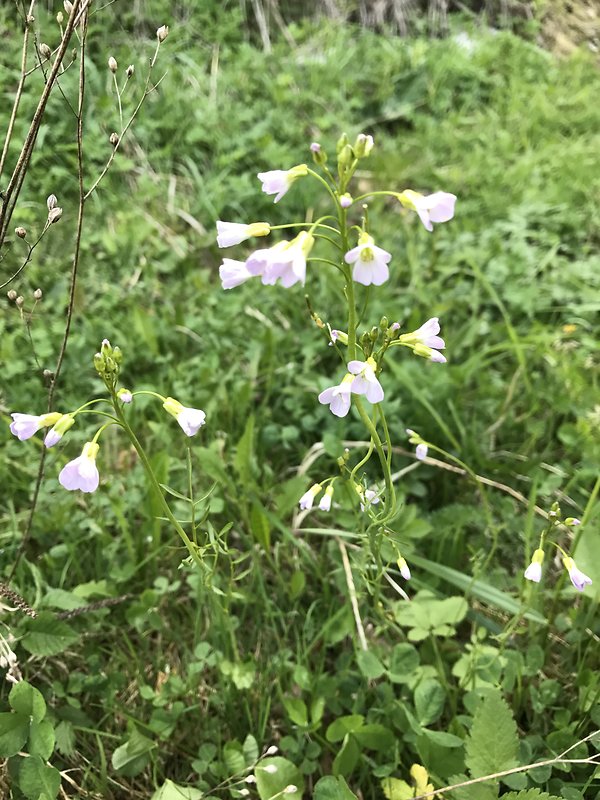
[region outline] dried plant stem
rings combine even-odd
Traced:
[[[358,605],[357,595],[350,564],[346,548],[342,540],[338,538],[337,543],[341,553],[346,582],[355,621],[356,629],[362,651],[368,650],[368,646],[364,629],[360,615],[360,611]]]

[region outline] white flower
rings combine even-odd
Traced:
[[[288,288],[299,282],[304,285],[306,277],[306,259],[314,244],[314,238],[310,233],[303,231],[291,241],[278,243],[273,247],[257,251],[246,260],[246,267],[251,275],[261,275],[263,285],[273,285],[279,280],[284,288]]]
[[[531,562],[524,572],[524,576],[527,580],[539,583],[541,579],[542,575],[542,565],[537,562]]]
[[[368,157],[373,148],[374,142],[372,135],[366,135],[361,133],[357,137],[353,150],[357,158]]]
[[[48,448],[55,446],[66,432],[72,427],[75,421],[73,415],[69,414],[64,414],[60,418],[50,430],[49,430],[44,439],[44,445]]]
[[[175,417],[178,423],[186,435],[190,437],[195,435],[199,429],[205,422],[205,412],[199,409],[186,407],[173,398],[167,397],[163,404],[163,408],[170,414]]]
[[[457,197],[453,194],[441,191],[426,196],[409,189],[401,193],[399,197],[400,202],[406,207],[410,209],[415,210],[426,229],[431,232],[434,229],[432,223],[439,223],[448,221],[453,218],[455,204]]]
[[[586,585],[591,585],[592,581],[590,577],[577,568],[573,559],[569,557],[563,557],[563,563],[569,574],[569,577],[574,587],[579,591],[583,591]]]
[[[359,493],[363,499],[360,505],[361,511],[364,512],[366,508],[379,503],[380,499],[376,491],[369,489],[366,490],[363,496],[362,487],[358,487]]]
[[[374,404],[381,402],[384,398],[384,393],[381,385],[375,374],[375,370],[377,365],[373,358],[369,357],[366,362],[353,360],[348,363],[348,371],[355,376],[354,380],[351,385],[352,394],[365,395],[368,401]]]
[[[236,245],[252,237],[267,236],[270,232],[270,224],[261,222],[248,224],[227,222],[218,220],[216,224],[217,228],[217,243],[220,248]]]
[[[398,341],[412,347],[415,354],[421,356],[438,363],[446,363],[447,359],[438,351],[445,348],[445,342],[439,335],[440,329],[439,318],[435,317],[428,320],[416,330],[410,333],[400,335]]]
[[[400,572],[401,576],[406,580],[411,580],[411,573],[408,565],[406,561],[403,557],[399,557],[397,562]]]
[[[341,417],[345,417],[350,410],[352,385],[356,376],[347,373],[341,383],[335,386],[329,387],[323,391],[318,396],[319,403],[329,405],[331,412],[336,416]]]
[[[223,262],[219,268],[219,274],[222,284],[222,288],[226,290],[234,288],[240,285],[255,275],[249,271],[245,262],[226,258],[224,258]]]
[[[319,509],[323,511],[330,511],[333,493],[334,491],[333,485],[330,484],[326,489],[324,494],[320,501],[319,505]]]
[[[418,460],[423,460],[427,457],[428,448],[427,444],[423,443],[419,443],[416,447],[415,455]]]
[[[316,483],[306,492],[302,496],[299,501],[300,509],[304,510],[308,510],[312,508],[315,498],[321,490],[321,484]]]
[[[372,284],[378,286],[384,283],[389,277],[389,269],[387,265],[391,259],[390,253],[374,245],[374,240],[369,234],[363,232],[356,247],[347,252],[344,257],[347,264],[354,264],[352,275],[354,281],[367,286]]]
[[[83,450],[81,455],[67,464],[61,471],[59,475],[59,481],[62,486],[68,490],[80,490],[85,493],[89,493],[94,491],[98,488],[99,482],[99,475],[95,460],[100,446],[95,442],[89,442],[84,445]]]
[[[39,430],[44,427],[48,427],[55,424],[61,418],[61,414],[57,412],[53,412],[37,416],[15,412],[11,414],[13,421],[9,426],[11,433],[17,437],[20,441],[24,441],[30,438]]]
[[[133,393],[128,389],[122,388],[118,390],[117,395],[118,399],[122,402],[126,404],[132,403],[133,397]]]
[[[286,193],[294,181],[298,178],[307,175],[308,169],[305,163],[294,167],[288,170],[275,170],[259,173],[257,176],[262,183],[262,189],[265,194],[275,194],[274,203],[277,203]]]

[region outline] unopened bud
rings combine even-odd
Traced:
[[[35,17],[31,14],[27,16],[26,21],[27,25],[31,25],[35,21]]]
[[[27,233],[26,229],[23,226],[19,226],[15,228],[15,233],[19,238],[23,239],[26,237]]]
[[[47,201],[47,207],[48,211],[50,211],[55,208],[58,204],[58,202],[57,197],[53,194],[52,194],[48,196]]]
[[[53,371],[48,369],[44,369],[42,374],[44,379],[47,384],[49,384],[53,381],[55,376]]]
[[[70,15],[73,9],[72,1],[71,3],[70,0],[63,0],[63,6],[66,13]]]
[[[345,146],[349,144],[349,141],[346,133],[343,133],[338,140],[337,144],[336,145],[336,151],[338,155]]]
[[[110,342],[107,338],[104,338],[101,343],[101,351],[102,355],[110,355],[112,352],[112,348]]]
[[[116,72],[118,68],[118,64],[116,60],[113,56],[110,56],[108,60],[108,66],[110,70],[112,73],[116,73]]]
[[[20,308],[22,307],[24,303],[24,299],[23,296],[17,296],[16,300],[15,301],[16,305]]]
[[[353,201],[351,195],[347,193],[346,193],[340,197],[340,203],[341,207],[345,209],[349,208],[352,204]]]
[[[169,27],[165,25],[163,25],[157,29],[156,34],[159,41],[159,42],[163,42],[167,37],[169,33]]]
[[[59,25],[62,25],[64,17],[63,16],[62,12],[59,11],[56,16],[56,20]]]
[[[383,316],[380,321],[380,327],[383,331],[387,330],[389,324],[387,316]]]
[[[120,365],[122,363],[123,357],[122,352],[118,346],[115,346],[113,350],[112,355],[116,364]]]
[[[135,66],[132,64],[128,66],[126,70],[126,74],[127,78],[131,78],[133,75],[135,70]]]
[[[349,166],[353,159],[354,154],[352,149],[348,143],[340,151],[338,155],[338,168],[341,173]]]
[[[354,145],[354,152],[357,158],[362,158],[368,156],[373,148],[374,144],[373,138],[371,135],[359,134]]]
[[[94,367],[99,374],[104,374],[104,359],[101,353],[96,353],[93,358]]]
[[[11,289],[7,293],[7,297],[9,301],[13,302],[17,299],[17,295],[16,291]]]
[[[270,774],[276,774],[278,770],[278,767],[274,764],[269,764],[263,767],[264,771]]]
[[[43,291],[39,288],[38,288],[34,291],[33,295],[35,300],[37,301],[41,300],[43,296]]]
[[[47,59],[50,58],[52,52],[50,47],[46,44],[45,43],[41,43],[39,49],[42,56]]]
[[[118,133],[114,132],[109,136],[109,141],[113,147],[117,146],[119,142],[119,138]]]
[[[48,217],[48,223],[53,224],[59,221],[62,216],[63,209],[57,206],[52,208],[49,212]]]
[[[293,784],[289,784],[284,788],[283,793],[286,794],[296,793],[298,791],[298,787],[297,786]]]
[[[274,754],[278,753],[279,749],[276,745],[271,745],[266,751],[266,755],[269,756],[276,755]]]

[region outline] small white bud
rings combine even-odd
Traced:
[[[239,794],[243,796],[248,796],[250,793],[248,789],[246,788],[242,788],[239,790]]]
[[[169,27],[165,25],[163,25],[157,29],[156,34],[159,41],[159,42],[163,42],[167,37],[169,33]]]
[[[119,137],[117,133],[115,132],[114,132],[110,134],[109,140],[110,144],[114,147],[118,146],[119,141]]]
[[[53,194],[52,194],[48,196],[47,201],[47,207],[48,211],[50,211],[56,207],[58,203],[57,197]]]
[[[116,60],[113,56],[110,56],[108,60],[108,66],[110,70],[112,73],[116,73],[116,72],[118,68],[118,64]]]
[[[9,301],[14,302],[17,298],[17,292],[13,289],[12,289],[7,292],[7,297]]]
[[[62,216],[63,210],[61,207],[54,207],[49,211],[48,218],[48,223],[53,224],[59,221]]]
[[[287,785],[283,791],[284,794],[289,794],[294,793],[298,791],[298,787],[296,785],[290,784],[288,785]]]
[[[23,226],[19,226],[15,228],[15,233],[19,238],[23,239],[26,237],[27,233],[26,229]]]
[[[23,296],[18,296],[15,301],[16,304],[19,308],[23,306],[24,302],[24,300]]]
[[[266,750],[266,755],[269,756],[276,755],[274,754],[278,753],[279,749],[277,746],[273,745]]]
[[[249,775],[244,778],[244,782],[248,784],[254,784],[256,783],[256,779],[254,775]]]
[[[64,17],[63,16],[62,12],[59,11],[56,16],[56,20],[59,25],[62,25]]]
[[[131,78],[133,75],[135,70],[135,66],[132,64],[128,66],[126,70],[126,74],[127,78]]]
[[[38,288],[34,291],[33,295],[35,300],[37,301],[41,300],[43,296],[43,291],[39,288]]]
[[[40,54],[46,59],[50,58],[52,52],[50,47],[45,43],[41,43],[39,48],[40,50]]]
[[[277,773],[278,769],[276,765],[272,764],[269,764],[263,767],[264,771],[270,774],[274,774]]]

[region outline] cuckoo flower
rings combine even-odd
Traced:
[[[542,565],[544,558],[544,551],[538,548],[534,551],[531,562],[524,572],[524,577],[528,580],[536,583],[540,582],[542,575]]]
[[[399,557],[397,561],[398,566],[400,571],[400,573],[405,580],[411,580],[411,573],[408,565],[406,561],[403,557]]]
[[[456,199],[455,195],[450,193],[439,191],[426,196],[409,189],[401,193],[398,197],[403,206],[416,212],[426,229],[431,232],[434,229],[432,223],[439,223],[448,221],[453,218]]]
[[[398,341],[413,348],[413,352],[417,355],[421,356],[438,363],[446,363],[446,357],[438,351],[445,348],[445,342],[439,335],[440,329],[439,318],[435,317],[428,320],[416,330],[410,333],[400,335]]]
[[[368,401],[374,404],[381,402],[384,398],[384,393],[381,385],[375,374],[376,364],[375,360],[369,356],[366,362],[355,360],[350,361],[347,366],[349,373],[355,376],[354,380],[351,385],[352,394],[365,395]]]
[[[86,493],[94,492],[98,487],[99,483],[99,475],[95,460],[100,446],[95,442],[89,442],[84,445],[83,450],[81,455],[67,464],[61,471],[59,475],[59,482],[66,490],[80,490]]]
[[[315,498],[321,490],[321,484],[316,483],[300,498],[299,503],[300,509],[304,510],[308,510],[312,508]]]
[[[577,568],[574,561],[571,557],[565,556],[563,559],[563,563],[568,572],[570,580],[575,588],[579,591],[583,591],[586,585],[592,585],[592,579]]]
[[[358,487],[360,488],[359,494],[361,495],[362,500],[360,504],[361,511],[363,512],[372,505],[376,505],[381,501],[376,491],[367,488],[363,495],[362,487]]]
[[[176,419],[178,423],[186,435],[190,437],[195,435],[203,424],[204,425],[206,416],[204,411],[198,409],[186,407],[173,398],[167,397],[163,404],[163,408]]]
[[[73,414],[66,414],[61,416],[59,420],[55,424],[48,432],[44,440],[44,445],[48,448],[52,447],[58,443],[62,437],[73,425],[75,421]]]
[[[279,280],[284,288],[288,288],[299,282],[304,285],[306,274],[306,260],[314,244],[314,238],[310,233],[303,231],[290,242],[280,242],[271,248],[260,250],[252,254],[246,262],[246,267],[251,275],[261,275],[263,285],[273,285]]]
[[[11,414],[13,421],[9,426],[11,433],[17,437],[20,441],[24,441],[32,437],[36,432],[42,428],[52,426],[63,416],[57,412],[53,412],[37,416],[15,412]]]
[[[341,417],[345,417],[350,410],[352,386],[355,380],[355,376],[347,373],[341,383],[326,389],[317,396],[320,403],[329,405],[331,412],[336,416]]]
[[[288,170],[275,170],[259,173],[257,176],[262,183],[262,191],[268,195],[275,194],[274,203],[277,203],[287,192],[292,184],[297,178],[302,177],[308,174],[308,169],[305,163],[294,167]]]
[[[334,489],[333,485],[330,484],[326,489],[324,494],[320,501],[319,505],[319,509],[323,511],[330,511]]]
[[[216,224],[217,228],[217,243],[220,248],[236,245],[252,237],[267,236],[270,232],[270,224],[261,222],[248,224],[227,222],[218,220]]]
[[[235,288],[254,276],[255,273],[249,271],[245,262],[224,258],[223,262],[219,268],[219,274],[222,284],[222,288],[226,290]]]
[[[422,460],[426,458],[428,450],[428,446],[422,439],[414,430],[407,428],[406,432],[409,436],[409,442],[416,445],[415,454],[417,459]]]
[[[390,253],[374,245],[374,239],[364,231],[360,236],[357,246],[346,253],[344,258],[347,263],[354,265],[352,275],[354,281],[367,286],[372,284],[378,286],[384,283],[389,277],[389,269],[387,265],[391,259]]]
[[[130,389],[122,388],[117,391],[117,396],[120,401],[125,404],[130,404],[133,400],[133,395]]]

